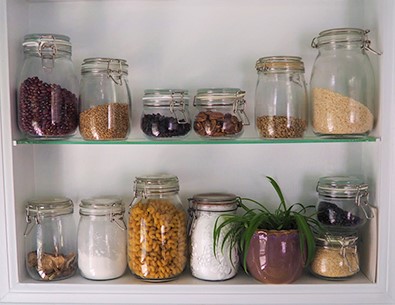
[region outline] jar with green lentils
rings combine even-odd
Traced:
[[[304,76],[304,63],[300,57],[292,56],[272,56],[258,59],[256,63],[256,68],[258,76],[255,99],[255,109],[256,127],[258,134],[261,138],[298,138],[303,137],[307,126],[307,94]]]
[[[83,61],[81,71],[82,76],[80,90],[81,112],[79,118],[79,130],[84,140],[123,140],[127,138],[130,130],[131,106],[131,95],[127,79],[128,73],[128,65],[126,60],[111,58],[88,58]]]

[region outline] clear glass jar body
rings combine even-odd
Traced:
[[[237,197],[233,194],[217,193],[208,193],[206,194],[199,194],[190,199],[190,207],[189,209],[192,219],[189,230],[190,238],[190,266],[192,275],[197,278],[204,280],[215,281],[220,281],[232,278],[237,274],[239,263],[238,249],[236,244],[231,249],[230,241],[223,242],[225,236],[232,228],[232,226],[224,227],[219,238],[215,250],[213,235],[215,224],[220,225],[223,221],[222,215],[232,215],[236,214],[238,205]]]
[[[88,58],[83,61],[81,71],[82,77],[80,87],[80,92],[81,112],[79,118],[80,122],[79,129],[82,137],[86,140],[123,140],[127,138],[130,132],[131,116],[131,94],[128,83],[128,65],[126,61],[122,59],[106,58]]]
[[[258,72],[258,78],[256,87],[255,104],[256,129],[260,137],[265,138],[299,138],[303,136],[307,128],[307,91],[304,76],[304,65],[300,57],[282,56],[260,58],[255,65]]]
[[[336,137],[359,136],[368,135],[373,128],[374,122],[375,81],[372,66],[366,51],[371,50],[366,35],[367,31],[359,29],[349,29],[334,29],[321,32],[318,37],[313,40],[312,46],[318,48],[318,54],[313,66],[310,84],[311,96],[311,111],[313,131],[318,136]]]
[[[175,278],[182,273],[186,265],[187,257],[186,213],[181,203],[178,193],[179,189],[178,178],[174,176],[161,175],[153,176],[137,177],[135,183],[135,196],[133,200],[129,212],[128,233],[128,263],[130,271],[139,278],[148,281],[167,281]]]
[[[145,91],[143,99],[143,111],[140,125],[144,135],[151,139],[157,140],[158,139],[181,138],[187,136],[191,129],[191,124],[188,106],[189,106],[189,100],[188,91],[180,89],[149,89]]]
[[[217,139],[222,138],[236,138],[242,135],[244,131],[244,125],[249,125],[249,121],[244,111],[245,103],[244,97],[246,93],[238,88],[213,88],[211,89],[200,89],[198,90],[194,100],[194,106],[197,108],[198,112],[194,119],[193,127],[196,134],[204,138],[213,138]]]
[[[317,185],[318,198],[317,207],[317,219],[329,232],[342,235],[346,233],[350,234],[355,233],[365,224],[367,220],[373,217],[369,202],[368,184],[367,186],[360,177],[352,176],[331,176],[320,178]]]
[[[354,275],[360,271],[359,260],[359,256],[357,246],[357,236],[340,236],[328,235],[324,237],[316,237],[316,251],[315,256],[309,268],[312,274],[320,278],[330,280],[344,280]]]
[[[126,225],[123,220],[125,209],[120,199],[104,197],[106,198],[95,198],[82,200],[80,206],[80,219],[78,227],[78,263],[81,274],[84,278],[95,280],[105,280],[117,278],[123,275],[127,267]]]
[[[79,85],[78,81],[71,58],[71,45],[69,37],[63,35],[47,34],[31,34],[25,36],[23,46],[25,58],[19,77],[18,82],[17,100],[18,122],[19,129],[26,137],[34,139],[58,139],[67,138],[75,134],[78,124],[79,107],[78,94],[78,89]]]
[[[44,199],[30,200],[26,205],[26,217],[27,223],[24,236],[25,250],[25,262],[28,274],[35,280],[49,281],[65,279],[74,275],[77,269],[77,256],[76,227],[73,215],[73,204],[71,200],[67,198],[42,198]]]

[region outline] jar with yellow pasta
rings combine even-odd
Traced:
[[[148,176],[136,177],[134,184],[134,197],[129,211],[128,230],[128,265],[130,270],[134,275],[143,280],[155,282],[172,280],[182,273],[186,265],[187,255],[186,213],[182,205],[178,194],[179,190],[179,182],[177,176],[167,175],[159,175],[157,176]]]

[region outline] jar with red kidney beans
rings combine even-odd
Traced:
[[[55,34],[29,34],[24,37],[23,48],[25,59],[19,76],[18,85],[18,125],[20,130],[26,137],[36,139],[60,139],[73,136],[78,126],[79,105],[78,96],[79,83],[77,78],[71,58],[72,50],[72,45],[68,36]]]

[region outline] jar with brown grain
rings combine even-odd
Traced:
[[[354,275],[360,271],[359,258],[357,245],[358,237],[354,235],[347,236],[339,235],[330,235],[326,235],[321,237],[316,237],[316,249],[315,256],[309,267],[312,274],[320,278],[330,280],[344,280]]]
[[[29,200],[25,206],[26,218],[26,226],[24,234],[25,254],[25,263],[28,274],[35,280],[47,281],[60,280],[73,276],[76,272],[77,268],[77,251],[76,226],[73,215],[74,208],[73,203],[70,199],[62,197],[49,197]]]
[[[194,105],[198,110],[198,112],[194,119],[193,127],[196,134],[204,138],[213,138],[217,139],[236,138],[242,135],[245,125],[249,125],[249,120],[244,110],[246,102],[244,98],[246,92],[237,88],[212,88],[210,89],[199,89],[194,99]]]
[[[81,71],[82,76],[80,90],[81,112],[79,118],[79,130],[84,140],[125,140],[130,132],[131,116],[131,94],[128,83],[128,66],[127,61],[123,59],[107,58],[88,58],[83,61]]]
[[[146,281],[167,281],[175,278],[182,273],[186,264],[187,256],[186,214],[178,194],[179,190],[179,182],[177,176],[167,175],[155,175],[149,176],[136,177],[134,184],[134,197],[129,210],[128,233],[128,265],[131,272],[137,277]]]
[[[369,30],[354,28],[339,28],[322,31],[312,42],[312,47],[319,51],[313,66],[310,84],[311,96],[311,110],[313,131],[316,135],[324,137],[346,137],[365,136],[369,134],[373,128],[375,117],[374,113],[375,105],[375,83],[373,69],[367,53],[381,54],[370,47],[370,41],[367,36]]]
[[[307,96],[306,85],[304,77],[304,63],[300,57],[290,56],[272,56],[258,59],[256,63],[256,68],[258,75],[255,98],[255,109],[256,127],[258,134],[261,138],[302,138],[307,128]]]
[[[23,45],[24,57],[24,62],[19,77],[17,87],[17,101],[18,123],[19,129],[27,138],[34,139],[62,139],[70,137],[75,134],[78,124],[79,107],[78,94],[79,83],[75,73],[71,57],[72,53],[72,45],[68,36],[56,34],[29,34],[24,37]]]
[[[187,136],[191,129],[191,122],[189,112],[189,96],[187,90],[179,89],[148,89],[144,91],[143,104],[143,112],[140,123],[141,129],[145,135],[150,139],[156,140],[174,138],[178,139]]]

